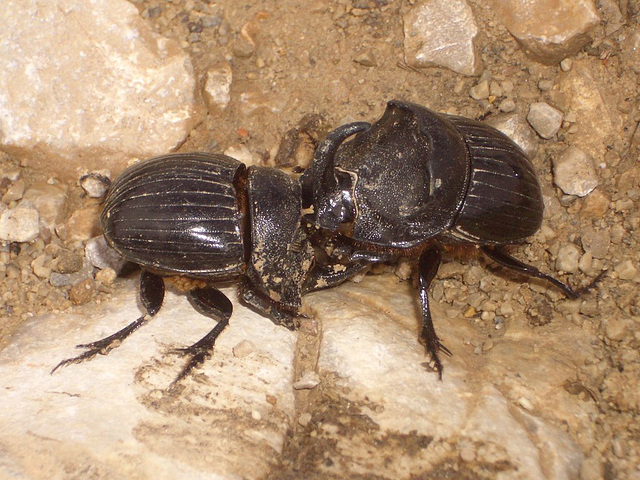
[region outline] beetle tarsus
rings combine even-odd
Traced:
[[[171,384],[174,386],[210,357],[212,353],[217,339],[224,329],[228,326],[233,310],[233,306],[227,296],[219,290],[211,286],[206,287],[192,289],[189,293],[189,298],[198,311],[205,315],[218,320],[218,322],[210,332],[201,339],[189,347],[174,350],[175,353],[190,357],[187,363],[179,374]]]
[[[607,270],[602,271],[596,278],[587,285],[578,289],[575,289],[555,278],[542,272],[535,267],[526,264],[520,261],[500,250],[493,247],[486,246],[482,246],[482,251],[490,258],[500,265],[508,269],[521,273],[530,277],[536,277],[547,281],[559,288],[569,298],[574,300],[580,298],[582,294],[586,293],[597,285],[597,284],[603,277]]]
[[[150,320],[159,310],[162,304],[164,297],[164,281],[156,275],[143,270],[140,279],[140,299],[147,313],[117,332],[107,337],[90,343],[77,345],[76,348],[84,348],[88,350],[77,356],[64,360],[54,367],[50,373],[52,374],[60,368],[75,363],[79,363],[92,359],[99,354],[106,355],[112,350],[117,347],[128,337],[135,331]]]

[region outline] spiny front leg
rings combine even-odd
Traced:
[[[172,387],[188,375],[192,370],[200,365],[211,356],[217,338],[228,325],[233,310],[233,306],[230,300],[219,290],[210,286],[192,289],[189,293],[190,299],[198,311],[218,321],[218,322],[210,332],[197,342],[188,347],[175,350],[182,355],[189,356],[187,363],[175,380],[172,383]]]
[[[418,265],[419,285],[419,292],[422,310],[422,328],[420,336],[420,340],[426,347],[427,352],[430,354],[434,369],[438,374],[440,381],[442,377],[443,366],[437,354],[441,351],[450,356],[452,355],[449,349],[442,345],[435,331],[431,315],[428,296],[428,291],[432,281],[437,273],[442,257],[440,251],[437,247],[430,247],[421,254]]]
[[[62,361],[52,369],[51,374],[61,367],[74,363],[79,363],[94,358],[97,354],[105,355],[118,346],[129,336],[135,331],[150,320],[160,309],[164,299],[165,287],[163,279],[158,276],[143,270],[140,279],[140,298],[146,313],[133,322],[117,332],[109,336],[91,343],[77,345],[76,348],[84,348],[88,350],[79,355]]]

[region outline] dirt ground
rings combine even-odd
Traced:
[[[185,0],[141,0],[133,2],[159,33],[179,40],[191,56],[197,71],[202,75],[213,65],[228,61],[234,74],[229,108],[208,116],[192,133],[180,150],[206,150],[220,153],[231,147],[244,147],[261,163],[273,165],[286,132],[315,118],[314,135],[319,138],[329,129],[350,121],[373,121],[381,115],[388,99],[401,99],[423,104],[434,110],[458,114],[472,118],[487,118],[497,113],[501,97],[478,101],[469,97],[469,89],[479,80],[438,68],[416,70],[406,66],[403,55],[402,6],[398,0],[350,0],[301,2],[289,0],[256,2]],[[579,372],[579,380],[565,388],[593,397],[598,405],[598,450],[605,478],[624,478],[640,469],[640,406],[636,389],[640,375],[640,315],[639,284],[618,278],[613,267],[630,258],[638,266],[639,250],[637,233],[640,221],[638,186],[640,178],[638,126],[640,119],[639,77],[620,58],[619,35],[638,26],[639,7],[629,3],[627,25],[606,38],[602,27],[596,31],[596,39],[574,57],[574,61],[588,62],[599,75],[594,81],[605,90],[604,101],[622,119],[620,131],[612,133],[602,163],[597,196],[614,205],[601,215],[585,199],[564,196],[553,184],[551,157],[573,143],[567,124],[554,140],[539,140],[538,154],[532,160],[540,176],[544,192],[555,198],[545,217],[545,235],[535,235],[527,245],[515,250],[537,259],[536,265],[546,272],[554,272],[558,246],[568,241],[581,246],[580,232],[591,226],[610,232],[611,243],[601,262],[609,271],[594,294],[582,303],[578,312],[560,311],[546,299],[528,308],[532,329],[548,321],[580,321],[599,334],[597,356]],[[0,312],[1,347],[9,343],[11,333],[31,315],[73,308],[69,286],[55,287],[34,275],[30,263],[44,251],[82,254],[82,242],[70,243],[55,237],[50,242],[39,239],[28,245],[9,245],[0,250],[6,268],[0,274],[0,294],[4,300]],[[512,82],[516,111],[526,114],[529,104],[551,98],[539,88],[540,79],[556,83],[564,74],[559,66],[546,66],[529,59],[482,1],[470,0],[480,31],[478,40],[485,69],[497,83]],[[304,470],[321,446],[293,430],[284,458],[272,478],[313,478],[314,472]],[[324,403],[324,416],[348,416],[350,405],[335,404],[318,392],[314,401]],[[453,305],[464,280],[449,280],[446,294],[433,295],[445,308]],[[89,202],[78,185],[70,185],[70,212]],[[506,282],[505,292],[512,293],[515,303],[526,304],[515,282]],[[611,331],[611,318],[628,320],[623,336]],[[27,184],[49,177],[43,172],[21,171]],[[0,165],[2,171],[21,168],[16,160],[3,155]],[[587,275],[580,273],[562,278],[574,285],[587,283]],[[91,301],[110,292],[107,285],[94,290]],[[313,350],[312,340],[301,335],[301,349]],[[0,195],[5,193],[11,182],[0,185]],[[452,473],[443,471],[441,479]],[[391,443],[403,440],[390,438]]]

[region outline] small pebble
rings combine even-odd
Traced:
[[[88,303],[92,298],[95,285],[93,279],[88,278],[72,286],[71,290],[69,292],[69,298],[74,305],[80,305]]]
[[[314,388],[320,383],[320,377],[316,372],[312,371],[311,372],[307,372],[297,381],[293,385],[294,390],[306,390]]]
[[[508,98],[499,103],[499,108],[502,112],[509,113],[515,111],[516,107],[515,103],[512,99]]]
[[[233,353],[234,357],[239,358],[243,358],[253,353],[255,349],[255,345],[251,341],[247,340],[243,340],[236,344],[233,348]]]
[[[31,262],[31,266],[34,274],[38,277],[42,279],[48,279],[51,274],[51,268],[45,267],[45,263],[51,258],[48,255],[43,253],[37,257]]]
[[[629,323],[626,319],[618,318],[610,318],[606,321],[605,332],[607,338],[613,341],[620,341],[624,339],[627,335]]]
[[[32,241],[36,239],[40,231],[39,220],[39,212],[33,208],[26,206],[20,206],[16,208],[4,210],[0,216],[0,241],[17,242],[19,243]]]
[[[540,136],[545,139],[550,139],[556,134],[562,125],[563,113],[557,109],[544,102],[537,102],[530,105],[529,111],[527,117],[527,121]]]
[[[358,55],[354,59],[355,62],[366,67],[373,67],[377,66],[377,62],[375,57],[372,51],[370,50]]]
[[[101,269],[111,269],[117,273],[119,273],[127,262],[126,260],[106,243],[105,237],[101,235],[88,240],[85,247],[85,255],[91,264],[95,267]]]
[[[543,79],[538,82],[538,88],[542,91],[548,91],[552,89],[553,85],[553,80]]]
[[[597,187],[598,183],[598,178],[593,158],[588,154],[576,147],[572,146],[567,149],[559,156],[553,158],[553,174],[554,182],[565,194],[583,197],[587,195]]]
[[[83,266],[83,257],[75,252],[69,251],[65,251],[60,254],[52,263],[52,270],[59,273],[66,274],[78,272]]]
[[[105,195],[111,183],[111,172],[108,170],[98,170],[100,171],[95,171],[81,177],[80,180],[80,185],[90,198],[100,198]]]
[[[256,421],[260,421],[262,418],[262,416],[259,411],[255,410],[252,410],[251,415],[252,419]]]
[[[312,417],[310,413],[306,412],[307,413],[302,413],[298,418],[298,423],[303,427],[304,427],[308,426],[311,421]]]
[[[460,447],[460,457],[463,461],[468,462],[472,462],[475,460],[476,456],[476,451],[473,445],[469,443],[466,443]]]
[[[567,72],[572,69],[573,60],[570,58],[565,58],[560,62],[560,66],[562,70],[562,71]]]
[[[106,286],[112,285],[117,277],[116,273],[113,269],[109,268],[104,268],[96,273],[95,277],[96,281],[97,281]]]
[[[484,80],[479,83],[471,87],[469,91],[469,94],[473,99],[478,100],[487,99],[490,94],[490,90],[489,81]]]
[[[623,280],[632,280],[636,277],[637,273],[637,269],[636,268],[631,260],[627,259],[617,264],[614,268],[615,272],[617,273],[619,278]]]
[[[494,343],[492,339],[489,339],[482,343],[482,351],[485,352],[489,351],[490,350],[494,347]]]
[[[23,196],[25,189],[25,184],[24,180],[20,179],[11,185],[7,191],[2,197],[2,202],[8,205],[13,201],[20,200]]]
[[[577,246],[573,244],[565,244],[567,245],[562,245],[558,251],[556,262],[556,269],[568,273],[576,273],[578,270],[581,253]]]
[[[528,411],[532,411],[534,407],[530,400],[524,397],[520,397],[518,400],[519,405],[523,408]]]

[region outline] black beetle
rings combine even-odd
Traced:
[[[246,168],[244,164],[227,156],[203,153],[185,153],[161,156],[138,164],[125,171],[113,184],[106,199],[101,217],[103,232],[108,243],[126,259],[141,266],[140,298],[147,313],[115,334],[95,342],[77,346],[88,350],[79,356],[62,361],[54,369],[107,353],[159,311],[164,297],[164,275],[182,275],[212,282],[241,279],[240,297],[252,307],[270,318],[276,323],[292,329],[299,327],[298,315],[306,277],[312,278],[313,252],[301,219],[301,189],[299,181],[276,169],[254,166]],[[210,285],[194,287],[189,292],[192,301],[201,312],[219,320],[211,332],[195,344],[180,351],[191,357],[176,381],[180,380],[209,355],[218,336],[227,325],[232,312],[232,304],[223,293]]]
[[[581,290],[576,290],[503,252],[497,247],[522,241],[539,229],[544,211],[540,186],[532,165],[519,147],[501,132],[479,121],[436,113],[419,105],[398,101],[389,101],[384,115],[375,124],[361,123],[347,124],[331,132],[317,149],[312,166],[302,176],[304,206],[314,208],[307,218],[318,230],[312,236],[314,245],[325,245],[329,253],[324,263],[327,270],[335,265],[332,285],[339,283],[372,263],[407,257],[418,258],[419,293],[422,307],[422,329],[420,337],[431,357],[435,369],[442,377],[442,365],[437,352],[451,353],[441,343],[435,332],[429,307],[428,290],[441,262],[443,249],[463,245],[477,246],[490,258],[502,266],[530,276],[542,278],[562,289],[569,298],[576,298],[585,290],[592,287],[599,278]],[[324,285],[307,285],[310,290]]]

